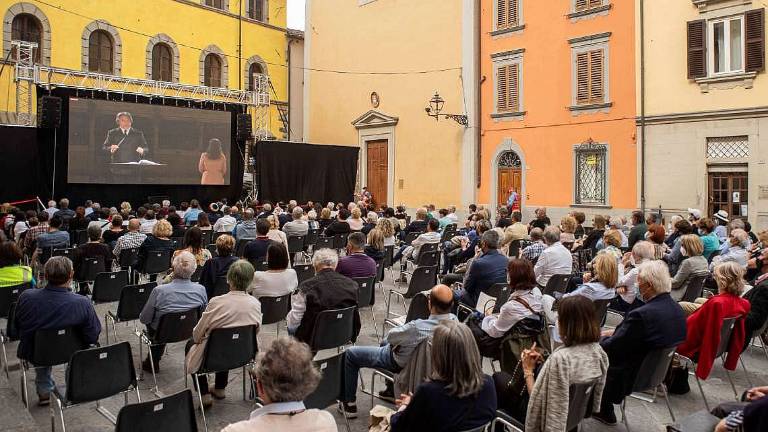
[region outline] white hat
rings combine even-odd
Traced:
[[[720,220],[725,222],[729,222],[728,215],[728,214],[724,209],[723,211],[722,209],[715,213],[714,217]]]
[[[696,219],[700,219],[702,214],[700,209],[688,208],[688,213],[694,217]]]

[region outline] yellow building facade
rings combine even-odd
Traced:
[[[286,0],[136,0],[129,2],[117,0],[64,0],[28,1],[0,0],[0,11],[3,15],[3,69],[0,76],[0,123],[12,123],[16,120],[16,86],[11,41],[18,38],[39,40],[38,64],[67,70],[86,71],[92,67],[91,55],[99,55],[106,74],[129,78],[157,80],[158,56],[152,50],[158,43],[168,47],[164,61],[169,72],[161,80],[184,84],[246,90],[250,89],[254,71],[267,75],[272,83],[269,93],[271,104],[268,114],[268,128],[271,135],[282,138],[280,107],[287,106],[288,72],[286,21]],[[214,54],[218,61],[213,70],[218,79],[205,81],[207,54]],[[103,52],[93,52],[92,36],[97,31],[101,37]],[[34,118],[37,95],[32,93]]]
[[[638,22],[638,28],[644,31],[637,38],[638,71],[637,112],[638,142],[645,145],[645,164],[638,154],[638,171],[645,173],[645,191],[647,208],[660,209],[666,214],[686,214],[688,208],[695,208],[710,216],[720,210],[726,211],[730,218],[742,218],[751,222],[755,231],[768,227],[768,171],[764,168],[768,154],[768,139],[759,132],[768,127],[768,78],[766,74],[765,3],[753,0],[645,0],[643,22]],[[644,62],[640,60],[641,45],[644,52]]]
[[[412,208],[431,203],[439,207],[468,204],[475,201],[475,156],[477,141],[475,124],[476,46],[477,2],[469,0],[423,0],[406,2],[394,0],[308,0],[306,12],[304,94],[304,140],[310,143],[353,146],[361,148],[357,187],[368,186],[377,204],[402,205]],[[443,113],[469,116],[467,128],[451,119],[429,117],[425,110],[436,91],[444,100]]]

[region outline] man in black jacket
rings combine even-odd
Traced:
[[[294,335],[300,341],[310,344],[316,320],[319,313],[326,310],[346,308],[357,305],[358,286],[356,282],[340,274],[335,271],[338,261],[338,256],[335,251],[328,249],[320,249],[314,255],[312,260],[316,275],[300,284],[297,293],[292,295],[292,308],[287,317],[287,325],[289,333]],[[354,312],[353,342],[359,333],[361,326],[360,316],[356,308]]]
[[[652,373],[650,370],[640,371],[640,367],[646,355],[653,350],[676,347],[686,339],[686,318],[680,307],[670,296],[671,282],[667,267],[662,261],[652,261],[641,265],[637,280],[640,294],[646,304],[628,313],[625,319],[616,329],[603,332],[604,339],[599,342],[609,358],[609,368],[603,393],[600,412],[593,414],[594,418],[606,424],[617,424],[613,404],[620,404],[626,395],[631,394],[633,384],[638,373]]]
[[[132,128],[132,115],[127,112],[121,112],[116,115],[116,122],[119,126],[108,131],[107,135],[102,147],[109,155],[111,162],[118,163],[132,162],[142,160],[148,151],[146,140],[142,131]]]

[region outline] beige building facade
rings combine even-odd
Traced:
[[[759,132],[768,126],[768,79],[765,72],[765,6],[763,2],[751,0],[651,0],[645,2],[641,36],[637,42],[644,47],[644,61],[638,63],[638,141],[645,144],[638,146],[638,171],[645,184],[639,186],[648,209],[661,209],[666,214],[684,214],[688,208],[697,208],[709,215],[724,209],[731,218],[744,218],[752,223],[755,230],[768,227],[768,171],[764,168],[768,154],[768,138]]]
[[[473,0],[422,0],[411,2],[399,0],[308,0],[306,9],[304,80],[304,140],[310,143],[354,146],[360,148],[358,187],[368,186],[377,204],[400,205],[413,208],[430,202],[440,207],[451,205],[464,206],[475,201],[476,154],[478,137],[476,125],[477,41],[477,2]],[[425,109],[436,91],[444,100],[443,113],[467,115],[467,127],[451,119],[429,117]]]

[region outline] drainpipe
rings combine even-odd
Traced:
[[[481,78],[482,69],[481,65],[483,60],[481,52],[482,4],[482,0],[477,0],[475,10],[475,15],[477,30],[475,33],[475,48],[477,57],[475,78],[476,77],[475,87],[476,95],[475,118],[475,133],[476,153],[475,157],[476,185],[476,189],[480,189],[482,180],[481,171],[481,166],[482,150],[481,139],[482,133],[481,129],[482,123],[482,95],[481,90],[482,76]]]
[[[292,86],[292,65],[291,61],[292,57],[291,52],[291,46],[294,41],[290,36],[288,32],[286,32],[287,40],[288,41],[287,48],[287,78],[288,86],[287,91],[288,113],[286,123],[287,129],[286,134],[288,137],[288,141],[293,141],[292,131],[291,126],[291,113],[294,107],[292,107],[291,103],[292,99],[291,98],[292,94],[291,90]]]
[[[243,0],[239,2],[238,27],[238,89],[243,89],[242,70],[242,29],[243,7]]]
[[[644,0],[640,0],[640,51],[640,98],[641,108],[640,117],[641,139],[641,194],[640,199],[641,209],[644,213],[646,208],[645,183],[645,158],[646,136],[645,102],[645,44],[644,21]]]

